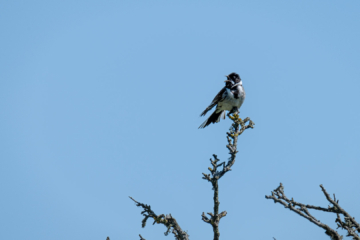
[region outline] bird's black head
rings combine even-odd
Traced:
[[[228,80],[230,80],[234,82],[235,84],[240,82],[241,80],[240,76],[236,73],[234,72],[232,73],[227,76]]]
[[[231,81],[227,75],[228,78],[225,82],[226,89],[227,88],[231,88],[234,84],[234,82],[232,80]]]

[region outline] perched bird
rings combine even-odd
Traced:
[[[239,109],[243,103],[245,98],[245,93],[240,76],[236,73],[232,73],[227,76],[227,80],[225,82],[225,86],[215,97],[209,106],[202,112],[201,116],[205,116],[207,112],[216,106],[215,111],[211,114],[209,118],[201,124],[199,128],[204,128],[210,124],[219,122],[221,117],[225,120],[225,111],[231,111],[227,114],[229,115],[232,113],[239,113]]]

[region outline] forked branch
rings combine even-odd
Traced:
[[[212,225],[214,233],[214,240],[219,240],[220,233],[218,227],[221,218],[226,216],[227,212],[225,211],[219,213],[218,186],[218,180],[227,172],[231,170],[231,168],[235,162],[237,151],[237,144],[238,136],[242,134],[247,128],[253,128],[254,124],[249,118],[242,120],[236,113],[232,116],[229,116],[233,122],[229,132],[227,132],[228,145],[227,146],[230,152],[230,157],[227,163],[224,162],[219,164],[219,160],[215,154],[214,156],[214,160],[210,159],[213,168],[209,168],[211,175],[203,173],[203,178],[211,182],[214,192],[214,213],[209,212],[207,217],[203,212],[202,217],[203,221]],[[152,210],[150,205],[143,204],[130,197],[138,207],[142,207],[143,211],[140,213],[145,217],[142,221],[142,227],[145,227],[147,220],[150,218],[154,219],[153,225],[154,223],[166,225],[167,230],[164,235],[168,235],[170,232],[174,234],[176,240],[189,240],[189,235],[181,229],[175,218],[172,217],[171,214],[167,215],[162,214],[158,215]],[[140,234],[140,240],[145,240]],[[222,166],[221,170],[217,169]]]
[[[330,196],[327,192],[325,188],[321,185],[320,186],[327,200],[330,202],[331,206],[328,206],[327,208],[305,204],[300,203],[286,197],[282,183],[280,183],[280,186],[271,192],[272,194],[264,197],[267,199],[271,199],[275,201],[273,202],[282,204],[286,208],[288,208],[292,211],[305,218],[316,225],[324,229],[326,234],[333,240],[340,240],[344,238],[337,231],[331,228],[327,225],[321,222],[309,213],[308,209],[312,209],[320,211],[335,213],[337,216],[336,221],[338,228],[346,229],[348,237],[352,237],[353,240],[360,240],[359,236],[356,232],[360,233],[360,225],[355,220],[355,218],[351,217],[345,210],[341,208],[339,204],[339,200],[336,200],[335,193],[333,199]],[[343,221],[340,216],[341,214],[345,217]]]
[[[131,197],[128,197],[136,203],[136,206],[144,208],[142,209],[144,210],[140,213],[145,217],[142,221],[142,227],[144,228],[146,225],[147,220],[150,218],[154,219],[153,226],[155,223],[164,225],[167,227],[167,231],[164,234],[167,236],[171,231],[174,235],[176,240],[189,240],[189,236],[188,236],[187,232],[183,231],[177,222],[176,219],[171,216],[171,214],[166,215],[162,214],[161,215],[157,215],[151,210],[151,206],[149,205],[144,204],[137,201]],[[140,234],[140,239],[144,239]]]
[[[213,158],[215,158],[210,160],[212,167],[209,167],[210,174],[203,173],[203,178],[211,183],[213,188],[214,194],[213,200],[214,200],[214,213],[208,212],[209,217],[206,216],[204,211],[201,216],[203,221],[212,225],[214,234],[214,240],[219,240],[220,235],[218,226],[221,218],[226,216],[227,212],[225,211],[219,213],[219,207],[220,203],[218,197],[218,180],[227,172],[231,170],[231,168],[235,162],[237,152],[237,142],[238,138],[245,130],[249,128],[253,128],[255,124],[248,118],[242,120],[237,114],[233,114],[235,115],[229,117],[233,122],[227,135],[228,145],[226,146],[229,150],[230,157],[227,163],[224,162],[220,163],[218,157],[214,153]],[[222,168],[219,171],[218,168]]]

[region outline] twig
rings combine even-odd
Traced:
[[[290,210],[307,219],[311,222],[320,227],[324,229],[326,234],[333,240],[340,240],[344,237],[338,234],[338,232],[331,228],[327,225],[321,222],[309,213],[308,209],[312,209],[327,212],[331,212],[337,214],[336,223],[337,221],[338,228],[340,227],[348,232],[347,236],[351,236],[355,240],[360,240],[360,239],[356,231],[360,232],[360,228],[358,223],[356,222],[354,218],[349,215],[346,211],[339,206],[338,201],[334,194],[334,199],[331,199],[330,195],[326,192],[325,188],[321,185],[320,186],[326,198],[333,206],[328,206],[328,208],[321,207],[319,206],[307,205],[294,201],[294,199],[288,199],[284,193],[284,188],[281,182],[280,186],[273,191],[271,196],[265,196],[266,199],[270,199],[274,200],[274,203],[278,203],[282,204],[285,208],[289,208]],[[345,222],[340,219],[340,213],[344,215]]]
[[[334,211],[331,212],[337,213],[337,217],[336,221],[339,229],[340,226],[343,229],[347,230],[348,234],[347,236],[352,236],[354,240],[355,239],[360,240],[360,238],[356,232],[360,233],[360,225],[357,221],[356,222],[354,217],[353,217],[347,212],[342,208],[341,208],[339,204],[339,200],[336,200],[335,194],[333,195],[334,199],[331,199],[330,195],[327,192],[325,188],[321,185],[320,186],[326,198],[333,206],[332,208],[328,207]],[[341,220],[339,213],[344,215],[344,221]]]
[[[219,213],[219,207],[220,203],[218,197],[218,181],[226,172],[231,171],[231,168],[235,162],[237,152],[237,142],[238,138],[245,130],[249,128],[253,128],[255,124],[248,118],[242,120],[237,114],[233,114],[235,115],[229,117],[233,122],[229,131],[227,134],[228,145],[226,146],[229,150],[230,157],[227,163],[223,162],[218,164],[219,160],[216,154],[213,155],[214,160],[210,159],[211,164],[212,168],[209,167],[210,174],[203,173],[203,177],[202,178],[208,181],[212,184],[214,192],[214,198],[213,196],[214,204],[214,213],[206,213],[211,217],[207,217],[203,211],[202,216],[203,221],[212,225],[214,234],[214,240],[219,240],[220,235],[218,226],[221,218],[226,216],[227,212],[225,211]],[[223,167],[219,172],[218,167]]]
[[[189,240],[189,237],[186,231],[183,231],[177,222],[176,219],[171,216],[171,214],[165,216],[164,214],[158,215],[157,215],[151,210],[151,206],[149,205],[144,204],[137,201],[131,197],[128,197],[136,203],[136,206],[144,208],[142,209],[144,210],[140,213],[145,217],[142,221],[142,227],[144,228],[146,225],[146,223],[149,218],[153,218],[154,219],[153,226],[155,223],[164,225],[167,227],[167,231],[164,233],[166,237],[170,232],[171,231],[174,235],[177,240]],[[142,239],[141,235],[140,236]]]

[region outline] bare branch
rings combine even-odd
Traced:
[[[201,216],[202,216],[202,220],[205,222],[210,224],[211,222],[209,218],[207,217],[206,216],[204,212],[203,212]]]
[[[221,218],[226,216],[227,212],[225,210],[219,214],[219,207],[220,203],[218,199],[218,181],[226,172],[231,171],[231,168],[235,162],[237,152],[237,142],[238,138],[245,130],[249,128],[253,128],[255,124],[248,118],[242,120],[237,114],[233,114],[235,115],[229,117],[233,122],[227,135],[227,139],[228,143],[226,147],[229,149],[230,158],[227,163],[223,162],[218,164],[219,160],[216,154],[213,155],[213,159],[209,159],[212,166],[211,168],[209,167],[210,174],[203,173],[203,177],[202,178],[208,181],[212,184],[214,192],[214,198],[213,196],[214,204],[214,213],[208,213],[209,217],[202,213],[202,219],[203,221],[212,225],[214,234],[214,240],[219,240],[220,233],[218,228],[219,224]],[[222,167],[222,169],[218,170],[219,167]]]
[[[270,196],[265,196],[266,199],[270,199],[274,200],[274,203],[278,203],[282,204],[286,208],[288,208],[292,211],[305,218],[316,225],[324,229],[326,234],[333,240],[340,240],[344,237],[338,234],[338,232],[331,228],[327,225],[321,222],[309,213],[308,209],[312,209],[327,212],[331,212],[337,214],[336,222],[338,226],[347,231],[347,236],[351,236],[355,240],[360,240],[359,235],[355,232],[360,230],[359,225],[354,218],[349,215],[346,211],[339,206],[338,201],[334,194],[334,199],[331,199],[330,195],[326,192],[325,188],[321,185],[320,186],[326,198],[333,206],[328,206],[328,208],[320,207],[319,206],[307,205],[297,202],[292,199],[291,200],[286,197],[282,183],[280,183],[280,186],[274,190]],[[344,221],[341,221],[340,214],[344,214]]]
[[[203,221],[210,224],[213,228],[214,234],[214,240],[219,240],[220,233],[218,228],[220,219],[228,215],[226,211],[219,213],[218,186],[218,181],[226,172],[230,171],[232,166],[235,162],[237,151],[237,142],[238,138],[247,128],[253,128],[254,124],[249,118],[242,120],[236,113],[232,116],[229,116],[233,122],[229,132],[227,134],[228,145],[227,146],[230,152],[230,157],[227,163],[225,162],[221,162],[215,154],[213,155],[213,159],[209,159],[212,167],[209,167],[210,174],[203,173],[203,177],[202,178],[212,183],[214,194],[214,213],[209,212],[207,217],[203,211],[202,216]],[[171,214],[165,216],[164,214],[158,215],[152,210],[150,205],[143,204],[130,197],[129,198],[135,202],[136,206],[142,207],[143,211],[141,213],[144,217],[142,221],[142,227],[145,227],[149,218],[154,219],[153,225],[154,223],[166,225],[167,230],[164,235],[168,235],[170,232],[174,234],[176,240],[189,240],[189,237],[187,233],[181,229],[175,218],[172,217]],[[140,235],[139,233],[140,240],[146,240]]]
[[[220,161],[214,153],[214,160],[210,159],[211,164],[214,168],[209,168],[212,177],[211,179],[210,174],[203,173],[203,179],[207,180],[210,182],[220,179],[226,172],[231,171],[231,167],[235,162],[237,152],[237,144],[238,138],[246,129],[253,128],[255,124],[249,118],[245,118],[243,121],[236,113],[234,116],[229,116],[233,123],[230,128],[227,134],[228,145],[226,146],[229,150],[230,157],[227,163],[223,162],[219,164],[216,164]],[[218,171],[218,167],[222,166],[221,171]]]
[[[144,208],[142,209],[144,210],[140,213],[145,217],[142,221],[142,227],[145,227],[146,223],[149,218],[153,218],[154,220],[153,224],[157,223],[158,224],[162,224],[166,226],[167,230],[164,234],[167,236],[170,232],[171,231],[174,235],[177,240],[189,240],[189,236],[188,236],[187,232],[183,231],[178,224],[175,218],[172,217],[171,214],[165,216],[164,214],[158,215],[157,215],[151,210],[151,206],[149,205],[144,204],[137,201],[131,197],[128,197],[136,203],[136,206]]]
[[[338,199],[337,201],[334,193],[334,199],[331,199],[330,195],[327,192],[325,188],[321,185],[320,186],[326,198],[333,206],[334,207],[330,208],[334,210],[332,211],[337,213],[337,217],[336,221],[338,224],[338,228],[340,227],[348,231],[348,235],[346,236],[352,236],[354,240],[355,239],[360,240],[360,238],[356,232],[360,233],[360,227],[359,223],[355,220],[355,218],[350,215],[350,214],[340,207]],[[344,215],[344,221],[341,220],[339,213]]]

